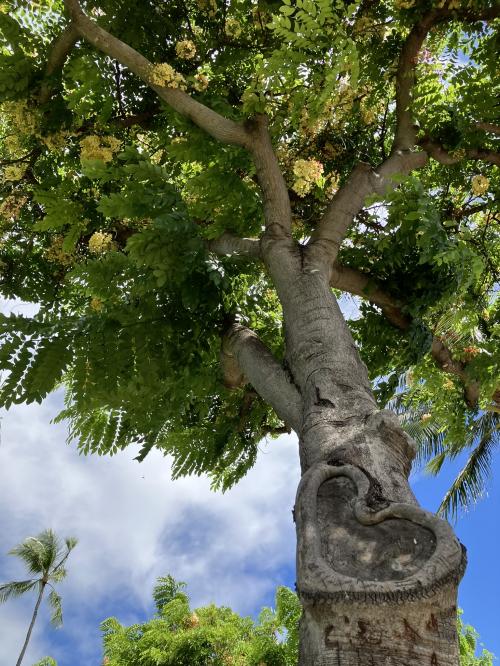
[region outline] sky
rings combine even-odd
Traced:
[[[113,615],[126,625],[147,620],[155,613],[150,593],[157,577],[169,573],[186,583],[194,607],[211,602],[226,605],[243,614],[255,615],[263,605],[272,605],[276,586],[283,584],[294,587],[295,534],[291,511],[299,478],[297,439],[289,434],[262,444],[257,464],[235,488],[224,494],[212,492],[208,480],[200,476],[171,481],[169,460],[154,450],[141,465],[133,459],[137,452],[132,447],[112,458],[79,456],[75,446],[65,444],[67,426],[50,422],[62,407],[62,393],[54,393],[40,405],[17,406],[1,413],[0,472],[0,583],[26,577],[21,561],[6,552],[25,538],[51,526],[60,536],[77,536],[79,543],[68,561],[69,577],[59,586],[63,598],[64,626],[56,631],[50,625],[48,607],[42,607],[24,663],[29,666],[48,654],[57,660],[59,666],[99,666],[102,658],[99,623]],[[498,625],[500,589],[497,560],[500,547],[500,484],[491,483],[489,494],[473,510],[459,518],[455,528],[460,539],[468,548],[469,564],[460,592],[460,604],[464,611],[464,619],[476,627],[485,646],[500,656]],[[20,651],[35,602],[33,595],[0,606],[0,666],[13,666]],[[416,470],[411,477],[414,490],[424,508],[435,510],[461,460],[447,466],[437,479]],[[500,460],[497,455],[492,476],[500,475]]]

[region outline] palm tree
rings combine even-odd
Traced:
[[[426,464],[426,470],[435,475],[441,470],[443,463],[447,460],[452,460],[464,452],[468,451],[468,456],[464,465],[446,493],[438,509],[440,516],[456,519],[460,508],[467,509],[485,494],[491,471],[491,462],[495,448],[500,446],[500,414],[494,411],[486,411],[480,412],[469,419],[465,435],[461,441],[449,441],[444,423],[432,414],[432,406],[425,403],[414,403],[408,396],[408,388],[404,383],[403,375],[397,393],[388,404],[388,408],[396,412],[400,416],[402,428],[413,438],[417,445],[417,463]]]
[[[18,556],[23,560],[29,572],[34,576],[26,580],[12,582],[0,585],[0,603],[19,596],[32,590],[37,590],[38,594],[33,614],[21,652],[15,666],[20,666],[28,645],[42,599],[47,585],[51,588],[48,598],[52,611],[51,622],[56,626],[60,626],[62,622],[62,613],[61,598],[55,590],[54,584],[63,580],[67,574],[65,563],[72,549],[76,546],[77,542],[76,538],[66,538],[64,547],[60,540],[51,529],[47,529],[35,537],[29,537],[11,550],[9,554]]]

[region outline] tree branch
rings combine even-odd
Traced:
[[[479,121],[475,123],[476,127],[484,131],[500,135],[500,125],[497,125],[492,123],[481,121]]]
[[[465,156],[455,155],[447,151],[439,144],[434,142],[427,138],[419,140],[419,144],[428,155],[442,164],[451,165],[458,163],[464,159],[471,160],[481,160],[493,164],[500,165],[500,153],[493,150],[478,148],[465,148]]]
[[[416,144],[416,130],[411,113],[412,95],[416,79],[415,74],[418,55],[423,44],[429,32],[433,26],[446,20],[455,19],[467,22],[484,21],[494,19],[500,15],[500,10],[497,6],[478,10],[466,8],[457,10],[452,10],[448,8],[434,9],[430,11],[419,20],[412,28],[404,44],[399,57],[396,75],[396,129],[393,150],[409,150]]]
[[[263,194],[263,204],[267,235],[273,237],[290,237],[292,213],[288,190],[285,180],[272,145],[268,127],[268,119],[266,115],[258,114],[247,123],[247,128],[252,138],[249,148],[256,168],[257,178]]]
[[[150,81],[150,75],[153,64],[141,54],[94,23],[83,11],[78,0],[64,0],[66,8],[71,17],[74,27],[79,34],[99,50],[119,62],[137,75],[157,93],[159,97],[180,114],[188,118],[214,138],[222,142],[248,147],[248,134],[244,126],[228,119],[195,100],[188,94],[177,88],[153,85]]]
[[[300,431],[302,420],[302,399],[298,390],[286,372],[254,332],[244,326],[233,323],[223,338],[221,360],[225,383],[228,388],[236,388],[244,384],[248,381],[265,401],[269,403],[283,421],[297,432]]]
[[[331,271],[330,284],[333,287],[368,300],[381,308],[382,312],[393,325],[402,330],[407,330],[411,323],[411,319],[402,312],[402,303],[387,292],[377,280],[373,279],[370,275],[343,265],[336,261]]]
[[[428,154],[424,151],[413,152],[397,150],[388,159],[375,169],[365,163],[359,163],[355,168],[344,185],[337,192],[331,201],[317,227],[311,235],[311,244],[318,243],[327,246],[327,253],[330,261],[333,262],[355,216],[363,207],[368,196],[375,194],[384,194],[395,189],[399,183],[393,178],[397,174],[406,175],[416,169],[421,168],[428,162]]]
[[[342,265],[336,262],[332,268],[331,286],[366,299],[380,307],[383,313],[392,324],[403,331],[408,330],[412,322],[412,318],[403,312],[403,303],[386,291],[381,283],[362,272]],[[466,371],[466,364],[453,358],[452,353],[438,336],[433,336],[430,352],[436,363],[444,372],[458,377],[464,385],[464,396],[469,408],[476,408],[480,392],[480,386],[478,382],[470,379]],[[497,391],[493,398],[494,403],[500,398],[500,391]]]
[[[58,70],[62,69],[65,61],[78,39],[78,33],[75,27],[70,24],[52,43],[45,70],[44,79],[41,84],[37,102],[42,105],[48,102],[51,96],[53,89],[53,85],[50,79]]]
[[[209,240],[206,243],[207,248],[212,252],[218,255],[241,255],[254,258],[260,258],[261,254],[259,239],[241,238],[232,234],[225,233],[217,239]]]

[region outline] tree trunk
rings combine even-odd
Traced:
[[[300,666],[457,666],[456,603],[457,586],[465,567],[465,553],[448,523],[419,508],[407,481],[415,451],[413,441],[404,433],[396,416],[377,407],[364,366],[329,285],[329,272],[316,248],[315,256],[285,242],[272,244],[267,251],[267,262],[283,307],[285,327],[286,366],[302,397],[303,411],[299,436],[302,477],[294,510],[297,532],[297,590],[304,608],[301,623]]]
[[[29,628],[20,654],[16,663],[16,666],[20,666],[25,654],[31,635],[36,619],[39,607],[41,603],[46,583],[42,581],[40,585],[40,589]]]

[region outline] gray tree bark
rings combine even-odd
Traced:
[[[297,417],[302,473],[294,513],[297,531],[297,590],[304,608],[301,624],[300,666],[457,666],[456,603],[457,586],[465,567],[465,553],[448,524],[420,508],[408,484],[408,477],[415,452],[413,442],[403,431],[395,414],[377,408],[366,371],[329,284],[331,275],[326,255],[312,245],[303,249],[287,238],[263,244],[263,254],[283,306],[286,348],[285,367],[301,398],[301,415]]]

